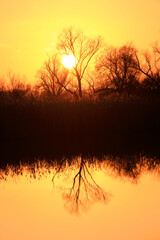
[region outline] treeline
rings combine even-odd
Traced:
[[[130,45],[126,45],[119,48],[108,48],[104,50],[103,54],[97,57],[94,70],[88,71],[83,79],[81,79],[81,85],[77,84],[74,73],[74,69],[70,70],[70,72],[64,68],[57,58],[49,58],[38,72],[38,83],[34,85],[25,84],[25,81],[15,74],[11,73],[7,76],[8,85],[5,84],[6,79],[1,79],[0,86],[0,103],[21,103],[26,101],[33,102],[57,102],[70,101],[68,102],[87,101],[93,102],[97,101],[120,100],[133,98],[146,99],[160,97],[160,50],[157,45],[153,47],[153,56],[146,53],[142,56],[138,56],[137,50]],[[139,62],[142,57],[144,58],[143,63]]]
[[[2,102],[41,101],[46,102],[69,101],[73,102],[82,101],[89,101],[93,102],[102,100],[105,101],[111,98],[120,100],[132,98],[137,98],[160,97],[160,47],[157,42],[153,44],[151,52],[140,52],[131,44],[127,44],[121,47],[117,47],[106,46],[101,37],[91,39],[85,36],[84,33],[74,28],[65,28],[58,37],[57,50],[49,56],[41,68],[37,72],[37,77],[38,83],[33,86],[25,85],[25,81],[14,74],[9,73],[9,86],[4,85],[5,79],[2,79],[0,85],[0,101]],[[62,57],[66,55],[71,55],[75,60],[75,65],[70,69],[65,68],[62,63]]]
[[[152,55],[146,54],[140,55],[133,45],[126,45],[118,48],[110,47],[102,47],[102,39],[99,37],[95,39],[89,39],[81,32],[70,29],[65,29],[59,36],[57,47],[61,54],[72,54],[77,61],[75,66],[69,70],[62,66],[61,61],[61,55],[55,54],[47,59],[42,67],[38,72],[39,83],[34,86],[27,85],[17,76],[13,74],[9,74],[9,86],[5,85],[4,81],[1,81],[0,94],[0,138],[1,142],[27,141],[36,143],[40,146],[45,146],[45,144],[51,144],[52,148],[67,151],[75,149],[79,153],[81,149],[90,152],[94,149],[101,152],[108,146],[115,149],[115,146],[119,147],[119,142],[124,142],[128,146],[130,141],[130,145],[140,144],[149,140],[156,139],[155,146],[159,146],[157,141],[160,131],[160,50],[158,44],[155,44],[152,49]],[[95,61],[90,64],[95,56]],[[88,68],[91,64],[92,69]]]
[[[57,98],[64,98],[66,95],[70,98],[77,100],[89,99],[94,101],[98,99],[105,99],[113,96],[118,98],[139,96],[137,97],[152,96],[160,96],[160,48],[157,42],[153,44],[151,52],[140,52],[131,44],[127,44],[121,47],[117,47],[106,46],[101,37],[91,39],[85,36],[82,32],[72,28],[63,30],[58,39],[57,48],[59,52],[51,55],[44,63],[42,67],[38,72],[38,76],[40,80],[39,85],[40,89],[56,99]],[[73,55],[76,63],[70,70],[68,70],[62,66],[61,60],[61,55]]]

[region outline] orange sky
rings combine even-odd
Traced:
[[[29,81],[34,81],[37,69],[39,69],[46,58],[47,52],[51,52],[55,47],[57,36],[63,28],[71,25],[76,26],[84,31],[87,35],[91,36],[102,35],[107,43],[116,46],[124,44],[127,42],[133,41],[134,45],[139,48],[146,48],[155,41],[160,40],[160,17],[159,13],[160,7],[160,0],[136,0],[132,1],[126,0],[114,0],[110,1],[106,0],[99,0],[95,1],[91,0],[86,1],[86,0],[77,1],[71,0],[60,0],[56,1],[52,0],[1,0],[0,13],[0,27],[1,31],[0,38],[0,76],[5,75],[9,71],[16,73],[24,74]]]

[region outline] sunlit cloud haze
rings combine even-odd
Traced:
[[[106,43],[110,45],[119,46],[124,44],[127,42],[133,42],[136,47],[143,49],[147,48],[154,42],[160,40],[160,17],[159,13],[160,7],[160,0],[137,0],[133,1],[123,0],[114,0],[110,1],[106,0],[93,1],[89,0],[88,1],[58,0],[60,1],[42,0],[27,1],[21,0],[2,0],[0,10],[0,27],[1,31],[0,48],[0,75],[6,74],[7,72],[11,70],[16,73],[25,74],[30,81],[34,81],[36,72],[45,60],[49,51],[50,54],[54,49],[56,45],[57,37],[63,28],[72,25],[81,29],[89,36],[93,37],[98,35],[102,35]]]

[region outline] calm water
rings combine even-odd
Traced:
[[[160,158],[140,155],[123,156],[112,156],[90,157],[78,156],[70,158],[63,158],[56,160],[52,160],[36,161],[29,164],[25,163],[20,163],[14,166],[6,166],[0,170],[0,239],[8,240],[13,239],[19,240],[38,239],[75,239],[90,239],[115,240],[119,239],[126,240],[160,240]]]

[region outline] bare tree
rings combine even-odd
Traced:
[[[28,99],[27,98],[31,95],[31,85],[26,83],[26,79],[25,76],[22,76],[22,77],[18,74],[16,74],[11,71],[9,71],[5,79],[6,83],[7,83],[5,88],[6,92],[7,93],[9,98],[8,100],[14,102],[21,102]]]
[[[155,64],[158,64],[158,69],[159,71],[160,63],[160,47],[158,42],[155,42],[152,47],[153,49],[154,54],[155,58]]]
[[[38,72],[38,78],[40,79],[39,88],[46,92],[48,95],[54,99],[57,99],[64,91],[65,90],[69,91],[67,88],[68,83],[69,83],[67,79],[68,74],[68,70],[64,68],[62,68],[62,66],[58,57],[58,55],[54,55],[51,57],[48,56],[48,60],[44,62],[43,66],[42,67]]]
[[[144,76],[143,81],[143,85],[144,85],[150,88],[150,90],[159,91],[160,91],[160,48],[157,42],[152,47],[152,53],[151,53],[147,51],[143,53],[142,60],[140,61],[136,53],[135,52],[136,62],[135,68]]]
[[[75,65],[71,71],[72,76],[75,76],[76,80],[76,86],[74,83],[73,86],[77,88],[77,95],[79,99],[82,99],[82,80],[91,61],[94,56],[98,51],[101,45],[101,37],[98,37],[94,39],[91,39],[85,36],[81,31],[71,28],[65,28],[59,36],[59,40],[57,46],[58,49],[62,51],[63,55],[64,54],[70,55],[69,54],[73,55],[76,60],[76,64]]]
[[[102,91],[115,90],[120,94],[124,92],[128,93],[130,95],[138,83],[137,77],[139,73],[139,72],[135,67],[136,62],[137,60],[135,56],[135,52],[136,52],[135,48],[130,45],[124,45],[123,47],[117,48],[113,47],[105,49],[102,54],[97,61],[96,68],[99,74],[99,77],[102,85],[96,92]]]
[[[18,74],[13,73],[15,72],[9,71],[6,76],[5,80],[7,84],[6,88],[11,91],[16,90],[14,89],[18,90],[16,89],[21,90],[23,90],[31,86],[28,84],[26,84],[26,80],[25,76],[21,76]]]

